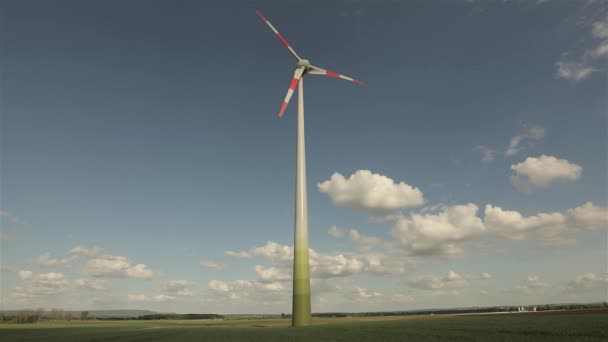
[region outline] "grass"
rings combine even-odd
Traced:
[[[7,324],[0,325],[0,340],[4,342],[13,341],[197,341],[395,341],[608,341],[608,314],[562,315],[525,315],[448,316],[389,318],[376,318],[363,322],[355,318],[323,319],[314,319],[314,326],[303,328],[294,328],[286,326],[290,320],[273,319],[269,320],[221,321],[104,321],[61,323],[42,323],[25,325]]]

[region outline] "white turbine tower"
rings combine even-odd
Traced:
[[[282,35],[276,29],[260,12],[256,11],[257,15],[266,23],[297,60],[296,69],[285,98],[277,115],[281,118],[292,96],[296,86],[298,86],[297,148],[296,167],[295,221],[294,236],[293,294],[292,309],[292,326],[302,326],[309,325],[311,320],[309,261],[309,250],[307,216],[306,170],[305,159],[304,114],[303,82],[302,77],[307,74],[323,75],[342,79],[361,84],[362,82],[340,74],[311,65],[307,59],[301,59]]]

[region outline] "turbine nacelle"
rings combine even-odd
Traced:
[[[306,72],[307,71],[311,69],[311,65],[309,61],[306,59],[302,59],[298,61],[297,66],[299,68],[304,68]]]

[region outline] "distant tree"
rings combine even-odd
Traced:
[[[80,320],[88,320],[88,311],[81,311],[80,314]]]
[[[25,309],[17,312],[15,316],[15,322],[20,324],[27,323],[34,323],[38,322],[42,314],[42,310],[41,309],[33,310],[29,309]]]
[[[282,319],[285,319],[285,313],[282,313],[281,316]]]

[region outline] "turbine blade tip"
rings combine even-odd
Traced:
[[[262,20],[267,21],[268,21],[265,17],[260,11],[256,9],[256,13]]]

